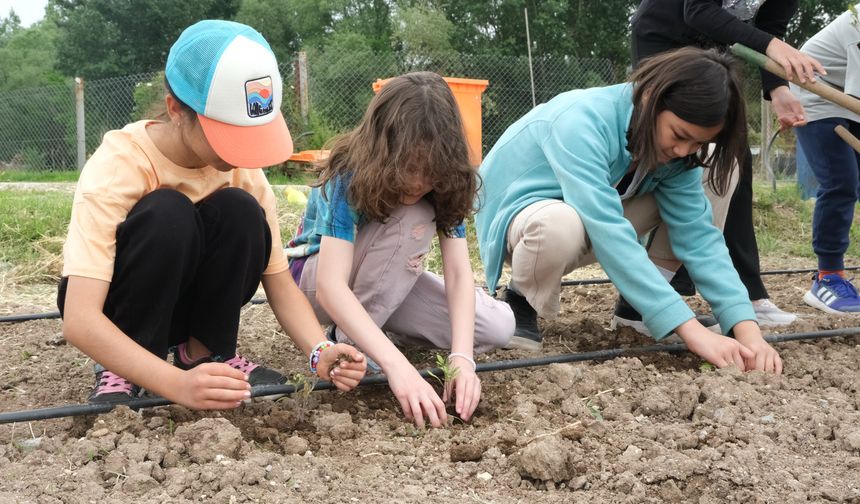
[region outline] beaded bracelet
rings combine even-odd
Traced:
[[[334,346],[336,344],[330,341],[326,340],[319,343],[315,346],[310,354],[309,359],[309,365],[311,373],[316,374],[321,355],[323,351]]]
[[[460,357],[466,360],[472,364],[473,368],[475,371],[477,366],[475,360],[470,357],[462,353],[457,352],[453,352],[451,353],[450,353],[448,358],[449,362],[452,357]]]

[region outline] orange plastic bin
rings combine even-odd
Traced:
[[[488,85],[490,81],[476,79],[444,77],[452,91],[458,105],[462,117],[466,137],[470,150],[470,159],[473,166],[478,166],[482,159],[482,120],[481,95]],[[372,84],[374,92],[378,92],[390,79],[379,79]]]

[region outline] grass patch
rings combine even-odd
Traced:
[[[816,258],[812,248],[812,220],[814,208],[814,201],[801,199],[800,187],[792,182],[778,184],[775,192],[768,183],[754,184],[754,221],[760,254],[770,256],[788,256],[810,258]],[[847,258],[860,256],[860,226],[857,221],[860,217],[860,207],[855,212],[855,220],[850,233],[850,244],[845,256]]]
[[[62,245],[66,235],[72,202],[72,193],[55,191],[0,190],[0,278],[7,283],[55,282],[61,273]],[[754,218],[760,252],[764,256],[815,258],[811,246],[811,229],[813,201],[801,199],[799,190],[792,184],[780,184],[775,193],[769,185],[763,183],[755,185]],[[304,205],[289,203],[281,190],[276,192],[282,241],[286,243],[294,234],[304,210]],[[473,220],[467,220],[467,235],[470,259],[478,280],[482,282],[482,272]],[[851,243],[845,257],[860,257],[860,209],[857,210],[850,238]],[[438,241],[434,241],[425,265],[429,271],[441,273],[442,267]],[[303,183],[287,177],[287,184]],[[279,184],[280,179],[269,178],[272,183]]]
[[[76,170],[64,171],[35,171],[13,170],[0,170],[0,182],[77,182],[80,172]]]
[[[62,246],[66,235],[72,203],[72,194],[53,191],[34,191],[0,190],[0,273],[6,282],[19,283],[54,282],[59,278],[61,270]]]
[[[275,168],[265,170],[266,176],[270,184],[275,185],[308,185],[316,179],[316,174],[312,172],[291,170],[289,171],[283,171]]]
[[[0,170],[0,182],[67,182],[72,183],[77,182],[80,172],[75,170],[69,171],[48,171]],[[297,169],[284,169],[279,167],[265,170],[269,182],[274,185],[306,185],[315,180],[317,174]]]

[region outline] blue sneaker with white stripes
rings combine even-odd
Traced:
[[[804,296],[803,301],[813,307],[832,314],[855,314],[860,313],[860,297],[856,288],[850,281],[837,274],[828,274],[819,280],[817,272],[813,278],[812,287]]]

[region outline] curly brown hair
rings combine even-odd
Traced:
[[[341,176],[352,174],[347,195],[350,203],[358,212],[373,220],[384,221],[401,203],[401,196],[413,187],[416,177],[422,178],[433,186],[426,198],[434,205],[437,229],[455,227],[471,214],[479,184],[478,172],[470,164],[468,147],[459,110],[450,88],[440,75],[430,72],[415,72],[393,78],[385,84],[371,101],[359,125],[352,131],[334,139],[331,144],[329,157],[318,164],[319,178],[313,185],[321,186]]]
[[[722,129],[713,141],[715,148],[709,155],[706,145],[699,151],[683,159],[687,167],[701,166],[710,168],[708,182],[717,194],[723,195],[728,189],[732,171],[736,165],[743,166],[743,157],[747,155],[747,129],[745,108],[736,61],[729,55],[712,50],[687,47],[658,55],[643,61],[628,79],[634,83],[634,109],[627,135],[629,149],[635,162],[652,169],[657,167],[656,120],[660,112],[668,109],[682,119],[695,125],[709,127],[722,124]]]

